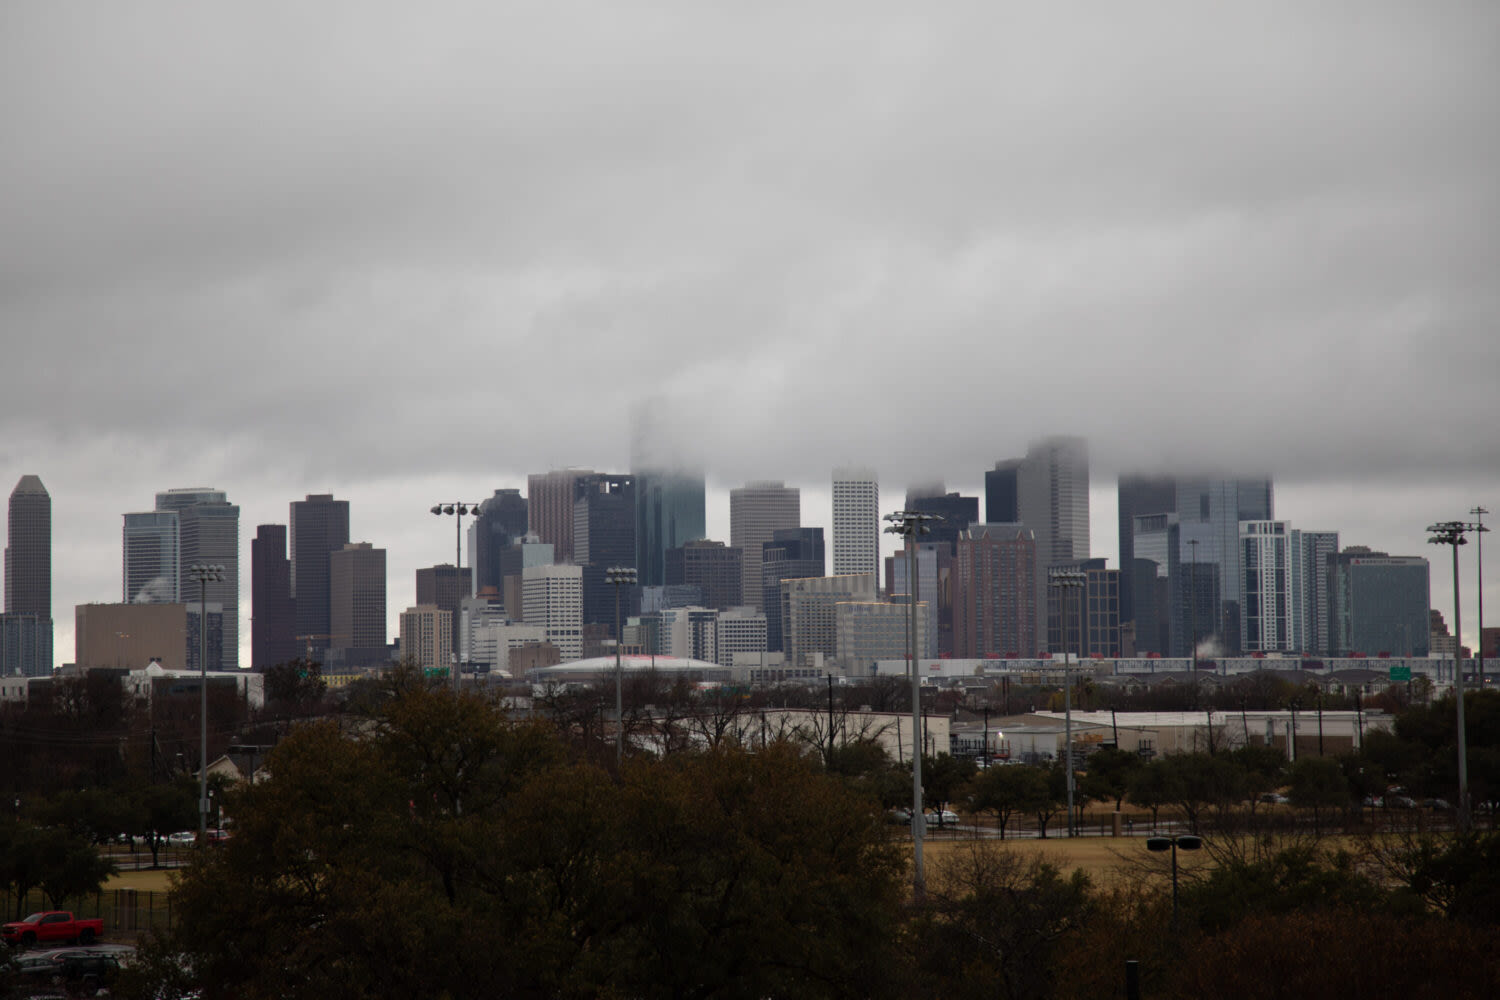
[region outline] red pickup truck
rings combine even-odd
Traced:
[[[104,934],[103,919],[75,920],[73,913],[64,911],[45,911],[32,914],[17,922],[5,923],[0,929],[0,935],[6,943],[28,947],[45,942],[77,943],[86,946]]]

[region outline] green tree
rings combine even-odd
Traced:
[[[977,767],[973,760],[956,758],[946,753],[932,757],[924,756],[922,772],[924,805],[939,811],[939,825],[941,826],[941,811],[951,802],[957,801],[966,791],[969,783],[977,772]]]
[[[1350,787],[1337,760],[1324,757],[1304,757],[1297,760],[1290,769],[1289,797],[1292,805],[1313,810],[1315,835],[1321,836],[1321,819],[1323,810],[1330,808],[1348,810],[1352,801]]]
[[[972,785],[969,802],[973,812],[990,812],[996,816],[1001,839],[1005,839],[1008,823],[1013,816],[1032,813],[1038,810],[1048,795],[1047,779],[1043,769],[1029,765],[993,765],[979,774]]]
[[[1157,826],[1160,808],[1174,801],[1177,794],[1172,784],[1172,773],[1163,759],[1151,761],[1133,773],[1128,782],[1128,797],[1134,805],[1151,810],[1153,830]]]
[[[1106,748],[1094,752],[1087,759],[1087,771],[1080,784],[1091,798],[1114,801],[1116,811],[1120,810],[1122,802],[1128,791],[1131,777],[1142,767],[1144,762],[1137,754],[1113,748]]]
[[[232,792],[236,837],[185,869],[173,898],[176,927],[143,952],[133,996],[193,985],[211,995],[339,998],[374,995],[665,996],[878,996],[893,993],[896,921],[905,868],[873,799],[809,760],[799,746],[778,741],[752,754],[727,745],[710,752],[630,759],[617,776],[575,755],[563,738],[541,724],[514,723],[490,703],[398,673],[370,719],[345,731],[329,721],[298,726],[270,755],[268,781]]]

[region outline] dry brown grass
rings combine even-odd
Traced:
[[[1014,852],[1023,856],[1044,859],[1065,873],[1080,868],[1097,884],[1109,884],[1141,872],[1159,868],[1165,872],[1170,864],[1170,855],[1153,853],[1146,850],[1146,836],[1069,838],[1065,836],[1043,839],[1028,837],[1002,840],[985,838],[982,842],[995,848]],[[945,856],[966,848],[973,842],[969,837],[930,839],[924,842],[924,864],[941,865]],[[1205,851],[1178,853],[1179,868],[1188,871],[1209,863]]]

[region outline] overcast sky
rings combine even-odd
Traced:
[[[1452,620],[1451,565],[1422,529],[1482,505],[1500,511],[1500,7],[1489,0],[1320,3],[646,3],[7,3],[0,15],[0,485],[35,472],[53,494],[56,659],[71,660],[74,604],[120,599],[120,517],[171,486],[216,486],[242,506],[242,648],[249,659],[249,540],[257,523],[286,521],[288,501],[327,490],[351,501],[353,536],[389,549],[391,623],[414,596],[414,567],[452,559],[452,523],[425,513],[435,500],[478,499],[554,466],[629,469],[631,412],[649,401],[663,429],[654,446],[708,470],[710,533],[727,538],[727,487],[773,477],[804,487],[804,523],[827,525],[829,469],[850,461],[878,467],[887,510],[915,477],[975,492],[985,469],[1046,432],[1086,434],[1094,456],[1094,553],[1114,558],[1116,471],[1206,462],[1276,477],[1278,516],[1395,553],[1434,555],[1433,602]],[[1472,545],[1464,555],[1465,633],[1474,630]],[[1500,539],[1487,576],[1500,582]]]

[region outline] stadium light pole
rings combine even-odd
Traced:
[[[912,686],[913,791],[912,828],[914,847],[913,887],[915,900],[920,901],[925,897],[925,876],[923,856],[923,840],[925,821],[921,772],[922,740],[922,725],[920,695],[920,673],[918,655],[917,613],[918,593],[916,566],[916,541],[921,535],[930,534],[930,522],[940,518],[936,515],[924,512],[903,510],[884,516],[889,523],[884,531],[903,537],[907,556],[909,636],[909,658]]]
[[[1177,852],[1178,848],[1189,851],[1199,849],[1203,843],[1200,836],[1183,834],[1170,837],[1152,837],[1147,839],[1146,846],[1149,851],[1156,852],[1171,851],[1171,870],[1173,907],[1172,914],[1172,926],[1175,934],[1178,924],[1178,873]]]
[[[471,513],[477,516],[480,507],[479,503],[446,502],[434,505],[430,509],[431,514],[440,516],[445,515],[455,516],[455,592],[459,590],[461,579],[461,548],[462,532],[461,525],[463,517]],[[457,694],[460,690],[461,668],[458,650],[454,648],[451,652],[452,677],[454,690]],[[453,612],[456,619],[460,612],[462,599],[461,594]],[[457,627],[453,632],[457,634]]]
[[[1477,673],[1478,689],[1483,692],[1485,684],[1484,648],[1483,604],[1482,536],[1491,529],[1484,526],[1481,518],[1490,511],[1481,506],[1477,506],[1468,512],[1475,516],[1474,529],[1476,536],[1476,558],[1477,562],[1476,579],[1478,604],[1477,608],[1478,616],[1477,632],[1479,639],[1477,649]]]
[[[1474,525],[1459,521],[1448,521],[1430,525],[1427,530],[1432,533],[1428,540],[1430,544],[1448,545],[1452,548],[1454,603],[1454,678],[1456,697],[1456,711],[1459,796],[1457,823],[1460,832],[1469,832],[1472,824],[1469,800],[1463,670],[1461,660],[1462,639],[1458,548],[1467,543],[1465,534],[1476,529]]]
[[[1087,577],[1084,572],[1076,570],[1054,570],[1049,573],[1050,583],[1059,593],[1060,630],[1064,656],[1065,694],[1065,762],[1066,792],[1068,815],[1068,834],[1070,838],[1076,836],[1074,809],[1074,766],[1071,715],[1071,674],[1068,655],[1067,628],[1067,598],[1070,591],[1081,591],[1086,585]],[[1081,611],[1079,617],[1080,640],[1083,627]],[[1080,657],[1083,645],[1080,641]]]
[[[605,572],[605,581],[615,587],[615,630],[616,668],[615,672],[617,736],[616,740],[617,758],[617,769],[621,766],[623,759],[623,722],[622,669],[621,642],[622,638],[620,608],[621,587],[634,586],[637,582],[638,576],[636,568],[616,566],[607,568]]]
[[[188,567],[188,576],[200,584],[200,600],[198,625],[200,636],[200,767],[199,828],[198,845],[201,850],[206,846],[207,821],[209,802],[206,778],[207,772],[207,619],[206,588],[208,582],[221,582],[226,578],[224,565],[196,563]]]

